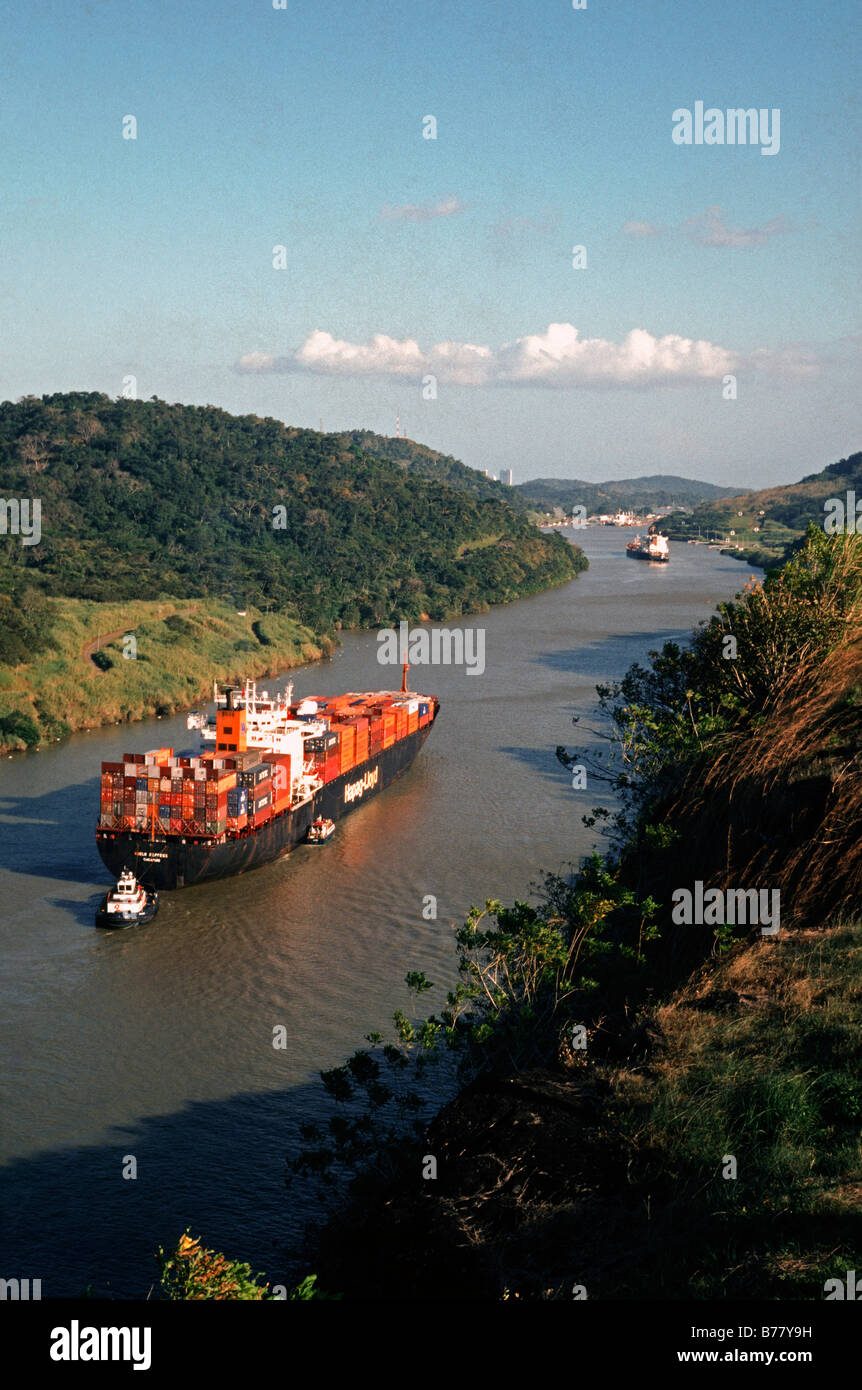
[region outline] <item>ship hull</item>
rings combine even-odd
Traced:
[[[126,867],[131,868],[139,882],[152,889],[174,889],[232,876],[274,861],[305,841],[311,822],[321,816],[336,821],[386,787],[411,765],[435,722],[431,722],[323,785],[310,799],[262,824],[258,829],[237,837],[209,840],[160,836],[138,831],[109,831],[97,828],[97,848],[108,869],[116,876]]]
[[[655,555],[650,555],[647,551],[636,549],[629,549],[628,546],[626,552],[629,557],[656,563],[665,564],[669,562],[669,556]]]

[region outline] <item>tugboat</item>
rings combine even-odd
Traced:
[[[669,544],[667,536],[659,534],[650,534],[645,537],[638,536],[626,546],[626,554],[633,558],[664,563],[669,563]]]
[[[335,827],[335,822],[328,818],[318,817],[311,824],[308,829],[307,840],[309,844],[317,844],[322,843],[326,840],[334,833]]]
[[[95,918],[98,927],[117,928],[152,921],[158,910],[158,893],[144,888],[128,868],[124,868],[115,888],[107,893],[101,902]]]

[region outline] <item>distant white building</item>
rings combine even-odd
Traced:
[[[512,486],[513,484],[513,469],[505,469],[500,471],[500,482],[507,485]]]

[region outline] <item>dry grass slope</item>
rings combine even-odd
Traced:
[[[286,615],[261,613],[250,607],[245,615],[217,600],[105,603],[85,600],[57,599],[52,647],[29,663],[0,670],[0,717],[16,710],[33,717],[45,737],[109,723],[130,721],[187,708],[211,693],[213,680],[265,677],[318,658],[330,650],[332,645]],[[121,631],[135,633],[137,659],[125,659],[122,636],[107,640],[105,635]],[[19,739],[0,740],[0,747],[23,747]],[[102,672],[93,664],[92,655],[105,663]]]

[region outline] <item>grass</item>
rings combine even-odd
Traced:
[[[495,545],[499,543],[501,539],[501,533],[500,533],[462,542],[458,546],[455,553],[455,558],[460,558],[468,553],[487,548]]]
[[[648,1069],[614,1071],[607,1117],[630,1149],[629,1180],[637,1196],[641,1242],[631,1238],[626,1294],[633,1297],[770,1298],[822,1298],[824,1281],[862,1267],[862,1216],[859,1175],[862,1086],[858,1067],[862,1032],[862,925],[793,932],[737,947],[726,959],[711,963],[654,1016],[662,1041]],[[736,1161],[736,1177],[724,1177],[731,1155]]]
[[[56,599],[53,646],[29,663],[3,670],[0,685],[0,719],[16,710],[35,719],[44,739],[108,723],[136,720],[187,708],[211,692],[213,679],[222,682],[246,677],[261,678],[324,655],[330,644],[290,617],[249,609],[244,617],[229,605],[217,600],[138,601],[114,604],[72,599]],[[135,660],[124,658],[123,633],[134,632],[137,648]],[[21,739],[0,737],[0,748],[22,748]]]

